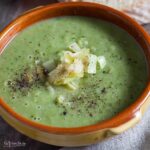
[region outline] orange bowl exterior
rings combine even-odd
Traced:
[[[24,134],[34,139],[47,143],[55,145],[64,146],[80,146],[92,144],[104,139],[110,136],[121,133],[134,125],[139,121],[140,121],[141,117],[150,103],[150,37],[141,26],[132,19],[123,13],[112,8],[102,5],[93,3],[79,2],[74,3],[59,3],[38,8],[27,12],[19,17],[7,26],[0,34],[0,55],[4,49],[14,36],[25,28],[37,22],[42,20],[60,16],[75,16],[73,15],[92,17],[105,20],[113,23],[119,26],[124,29],[134,37],[143,49],[147,61],[148,71],[149,75],[147,85],[137,100],[130,106],[111,119],[103,121],[97,124],[88,126],[71,128],[66,128],[54,127],[41,124],[30,120],[13,111],[13,109],[8,105],[7,105],[3,99],[0,99],[0,113],[3,118],[11,125],[19,131]]]

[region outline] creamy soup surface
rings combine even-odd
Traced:
[[[47,125],[61,127],[76,127],[94,124],[104,120],[109,119],[114,116],[134,102],[146,85],[147,77],[147,70],[145,58],[140,46],[138,44],[127,32],[115,25],[104,21],[90,18],[75,16],[70,16],[66,17],[60,17],[43,21],[35,24],[27,28],[18,34],[8,45],[0,57],[0,97],[18,113],[31,120]],[[71,43],[75,43],[82,49],[88,49],[88,53],[93,54],[93,56],[101,56],[105,58],[105,66],[101,67],[97,64],[95,73],[82,72],[81,76],[74,80],[75,84],[75,88],[69,88],[68,85],[62,84],[50,84],[53,82],[47,82],[47,77],[61,62],[62,52],[68,51],[72,54],[68,47]],[[49,69],[43,67],[47,62]],[[80,70],[83,71],[79,64]]]

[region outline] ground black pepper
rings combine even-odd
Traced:
[[[88,114],[90,115],[88,116],[93,117],[93,114],[91,113]]]
[[[106,93],[106,88],[103,88],[101,91],[101,93]]]
[[[65,111],[64,110],[63,115],[67,115],[67,112]]]
[[[30,89],[32,89],[33,86],[36,86],[38,88],[42,85],[44,85],[47,77],[48,75],[48,71],[46,70],[41,66],[35,66],[35,68],[31,70],[32,69],[28,68],[24,69],[24,71],[20,74],[22,75],[18,75],[18,73],[15,78],[11,81],[7,81],[9,82],[7,83],[10,88],[11,88],[13,92],[19,91],[23,94],[21,95],[26,95]]]

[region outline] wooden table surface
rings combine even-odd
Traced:
[[[56,150],[60,148],[61,147],[51,146],[47,144],[44,144],[40,142],[33,140],[25,136],[18,132],[13,128],[6,123],[1,117],[0,120],[0,150],[5,150],[9,149],[14,150],[18,149],[29,150]],[[35,7],[40,5],[44,5],[52,3],[57,2],[57,0],[0,0],[0,31],[12,20],[18,16],[18,15],[27,10]],[[16,147],[12,148],[14,147],[8,148],[10,147],[4,148],[3,149],[4,143],[5,142],[22,142],[26,143],[26,146],[17,148]],[[145,24],[147,25],[143,25],[150,34],[150,24]]]

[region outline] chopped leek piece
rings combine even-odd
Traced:
[[[65,98],[64,96],[60,95],[59,95],[56,100],[56,103],[60,104],[64,104]]]
[[[68,88],[70,88],[72,90],[76,90],[77,88],[77,84],[74,83],[76,82],[70,82],[67,84]]]
[[[35,64],[37,65],[40,64],[40,60],[35,60]]]
[[[51,96],[52,94],[52,97],[55,93],[55,91],[53,87],[52,86],[48,86],[47,88],[50,93]]]
[[[106,60],[104,56],[99,56],[97,59],[97,60],[99,64],[101,69],[103,69],[106,65]]]
[[[88,73],[91,74],[95,74],[96,72],[97,58],[97,56],[92,54],[90,54],[89,57],[89,64],[87,70]]]
[[[63,54],[62,58],[61,56],[61,61],[65,63],[70,64],[74,61],[74,53],[73,53],[69,51],[65,51]]]
[[[67,101],[65,101],[65,97],[61,95],[59,95],[56,99],[56,101],[55,99],[56,104],[66,106],[71,106],[71,102]]]
[[[82,62],[83,61],[79,59],[75,59],[73,63],[69,66],[68,70],[69,70],[71,78],[72,77],[83,77],[84,73],[84,66]]]
[[[90,50],[88,47],[88,42],[85,38],[81,38],[78,42],[78,45],[76,42],[72,43],[68,48],[71,50],[61,52],[60,59],[60,64],[57,65],[48,75],[48,80],[49,84],[56,85],[64,85],[73,90],[77,89],[77,85],[78,85],[75,81],[75,80],[80,81],[78,80],[84,76],[86,72],[90,74],[95,74],[96,72],[97,67],[97,63],[99,63],[101,69],[103,69],[104,68],[106,64],[106,60],[104,56],[98,56],[98,57],[95,55],[90,53],[91,48]],[[44,65],[46,69],[47,65],[49,69],[49,63],[42,64]],[[93,49],[95,49],[94,47]]]
[[[81,50],[79,46],[75,41],[74,43],[72,43],[69,47],[69,49],[73,51],[73,52],[77,52]]]
[[[44,68],[49,71],[53,70],[56,66],[55,62],[53,61],[55,60],[51,60],[44,62],[43,65]]]

